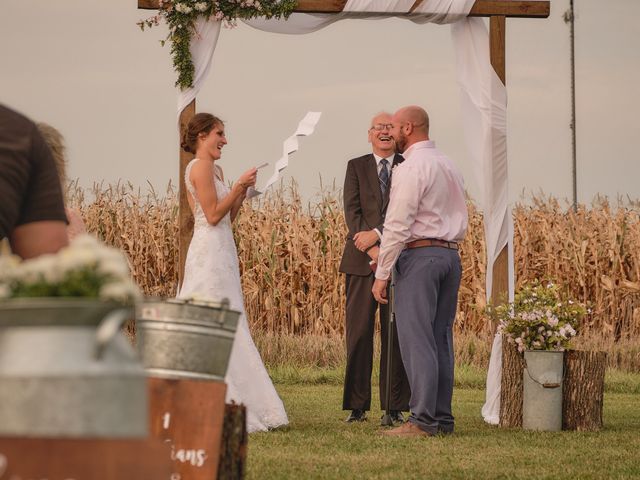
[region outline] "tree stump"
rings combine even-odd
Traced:
[[[594,431],[601,430],[603,423],[602,414],[603,410],[604,384],[607,352],[579,351],[566,351],[564,358],[563,409],[563,430]]]
[[[234,480],[244,478],[247,452],[248,436],[246,428],[246,409],[244,405],[226,404],[225,411],[222,435],[222,442],[220,452],[220,458],[217,478],[220,480]]]
[[[509,428],[518,428],[522,427],[523,412],[522,408],[523,404],[523,384],[524,360],[522,356],[518,351],[514,344],[509,343],[505,335],[503,336],[502,349],[502,370],[500,400],[500,415],[499,426]]]

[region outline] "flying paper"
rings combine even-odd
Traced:
[[[298,137],[307,136],[313,133],[322,113],[320,112],[308,112],[305,116],[299,123],[295,133],[286,139],[283,143],[283,154],[275,163],[274,172],[263,187],[259,190],[253,188],[247,189],[247,198],[251,198],[261,194],[280,179],[280,172],[284,170],[288,165],[289,160],[289,156],[299,149]]]

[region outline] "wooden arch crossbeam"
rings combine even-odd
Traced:
[[[469,16],[489,16],[500,15],[508,17],[528,17],[547,18],[550,13],[550,1],[531,0],[527,1],[507,0],[477,0],[471,10]],[[294,11],[302,13],[338,13],[343,11],[346,5],[348,0],[299,0],[297,6]],[[158,0],[138,0],[138,8],[143,9],[156,9],[160,6]],[[411,10],[416,9],[424,0],[416,0]],[[390,16],[395,15],[388,12],[381,12]],[[375,13],[377,12],[367,12],[367,14]]]
[[[476,0],[468,16],[490,17],[490,52],[492,65],[502,82],[506,84],[505,46],[506,18],[548,18],[550,14],[550,0]],[[193,156],[181,151],[180,162],[180,199],[179,222],[180,233],[179,244],[179,278],[181,283],[184,270],[184,265],[193,227],[193,222],[186,196],[186,189],[184,185],[184,169]],[[508,290],[508,275],[507,246],[501,252],[494,264],[493,272],[492,301],[497,304],[506,298]],[[343,12],[348,0],[298,0],[298,4],[294,11],[300,13],[338,13]],[[185,125],[195,114],[195,99],[180,114],[180,126]],[[160,6],[158,0],[138,0],[138,9],[156,9]],[[367,14],[377,14],[389,16],[397,16],[401,14],[386,12],[367,12]],[[411,10],[417,8],[424,0],[416,0]]]

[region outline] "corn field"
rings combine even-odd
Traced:
[[[253,331],[269,334],[330,336],[342,335],[344,322],[344,280],[338,271],[346,230],[339,190],[325,190],[312,202],[305,204],[292,183],[244,206],[235,226],[247,315]],[[614,341],[635,339],[640,332],[640,205],[632,201],[612,205],[604,198],[587,207],[581,204],[575,212],[554,198],[537,197],[529,205],[517,204],[513,210],[515,229],[515,266],[517,285],[536,279],[550,280],[563,286],[575,300],[589,303],[592,312],[583,321],[582,332]],[[83,191],[72,184],[68,195],[69,203],[80,210],[89,231],[127,254],[135,280],[148,296],[175,296],[177,281],[178,212],[177,197],[171,185],[161,196],[153,191],[143,194],[126,184],[94,186],[91,201],[86,200]],[[456,327],[458,332],[487,336],[492,327],[483,312],[485,305],[485,257],[482,213],[469,202],[469,231],[461,247],[463,274]]]

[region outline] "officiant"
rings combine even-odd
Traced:
[[[374,280],[372,266],[377,259],[392,178],[393,167],[403,161],[402,156],[395,154],[395,146],[389,132],[391,115],[383,112],[372,118],[368,132],[368,140],[372,147],[372,152],[348,161],[343,191],[345,220],[348,228],[348,232],[339,271],[345,274],[346,308],[346,335],[347,357],[343,398],[343,410],[351,410],[346,422],[364,421],[371,406],[371,380],[373,361],[373,347],[376,313],[378,305],[371,292]],[[410,394],[409,385],[400,355],[397,337],[394,331],[393,358],[392,363],[390,412],[393,422],[403,422],[402,412],[407,411]],[[381,326],[380,395],[382,409],[386,410],[386,380],[388,320],[388,305],[380,305]]]

